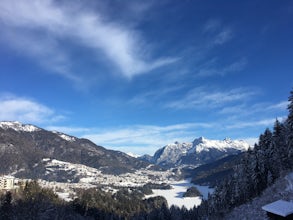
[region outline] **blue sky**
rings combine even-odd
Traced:
[[[293,2],[288,0],[276,1],[271,0],[225,1],[208,0],[180,1],[165,0],[159,1],[120,0],[98,1],[8,0],[1,0],[0,8],[0,121],[15,120],[25,123],[30,123],[47,129],[61,131],[75,136],[88,138],[98,144],[109,148],[138,154],[153,153],[158,148],[175,141],[191,141],[200,135],[212,139],[223,139],[227,137],[253,142],[266,127],[271,127],[276,118],[283,119],[287,116],[287,98],[293,85]]]

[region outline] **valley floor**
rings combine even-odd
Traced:
[[[169,185],[173,188],[168,190],[164,189],[165,190],[152,189],[153,193],[152,195],[148,195],[147,198],[156,196],[160,196],[165,197],[167,201],[169,206],[175,205],[179,207],[185,206],[187,209],[191,209],[195,206],[197,206],[201,204],[202,198],[200,197],[183,197],[183,195],[189,187],[195,186],[201,193],[206,200],[208,193],[213,193],[213,189],[210,188],[206,186],[200,186],[192,184],[189,179],[186,180],[184,180],[173,182]]]

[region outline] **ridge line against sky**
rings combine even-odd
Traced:
[[[148,153],[152,154],[157,148],[174,141],[191,141],[200,135],[212,139],[221,139],[228,137],[235,139],[245,139],[253,142],[266,127],[272,127],[275,119],[284,120],[287,114],[287,98],[293,85],[293,29],[293,1],[286,0],[279,2],[268,0],[237,2],[230,0],[221,3],[215,0],[181,1],[167,0],[159,1],[103,1],[7,0],[1,0],[0,5],[0,121],[18,121],[56,130],[80,137],[86,137],[98,144],[110,148],[138,154]]]

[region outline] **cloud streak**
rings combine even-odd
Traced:
[[[208,109],[225,106],[229,104],[237,102],[241,102],[256,94],[254,92],[244,88],[240,88],[224,91],[213,91],[212,92],[210,88],[200,87],[194,89],[190,91],[178,100],[172,101],[166,104],[166,108],[185,109],[191,109],[189,108],[201,109],[208,108]]]
[[[208,35],[211,36],[210,46],[217,46],[222,45],[226,43],[231,40],[234,36],[234,34],[231,28],[224,25],[223,25],[221,21],[217,19],[211,19],[207,21],[203,28],[203,33]]]
[[[242,71],[246,67],[247,63],[246,59],[244,58],[241,59],[224,67],[220,68],[214,67],[215,65],[215,60],[211,61],[213,62],[208,62],[208,65],[201,68],[200,69],[196,75],[200,77],[205,77],[218,75],[222,76],[226,76],[227,74],[231,74]]]
[[[242,122],[244,121],[238,122],[233,123],[235,124],[229,125],[226,127],[229,129],[239,129],[251,127],[263,126],[266,127],[272,127],[274,123],[276,120],[276,118],[272,118],[268,119],[264,119],[256,121],[248,121]],[[278,117],[279,122],[280,121],[282,121],[287,117],[283,116],[282,117]]]
[[[286,111],[286,109],[288,105],[289,102],[287,101],[282,101],[278,103],[261,103],[250,105],[244,104],[232,106],[228,106],[223,108],[219,113],[224,114],[234,115],[235,114],[243,116],[246,116],[258,114],[265,115],[263,114],[279,111]],[[248,108],[249,110],[249,111],[247,110]]]
[[[216,36],[213,42],[213,44],[217,45],[221,45],[227,42],[233,38],[233,33],[231,29],[227,28],[226,28],[222,30],[216,35]]]
[[[179,91],[185,87],[182,85],[177,85],[175,86],[170,86],[158,89],[155,88],[150,91],[145,92],[143,93],[137,94],[128,101],[129,104],[139,105],[144,104],[154,104],[150,101],[159,101],[163,100],[166,96],[173,96],[171,95]]]
[[[14,46],[23,50],[36,58],[42,59],[41,63],[48,58],[55,67],[55,71],[61,74],[70,75],[70,70],[66,69],[75,63],[69,59],[70,56],[63,49],[61,41],[68,40],[79,46],[87,47],[96,53],[97,57],[102,55],[118,68],[123,76],[129,78],[139,74],[145,73],[160,67],[176,62],[177,58],[159,58],[155,60],[148,59],[144,51],[146,51],[146,44],[139,33],[135,30],[128,27],[124,24],[114,22],[105,17],[100,14],[82,10],[78,7],[72,7],[64,4],[60,5],[56,2],[49,0],[39,1],[35,0],[29,1],[3,0],[0,4],[0,20],[4,27],[5,31],[15,38],[10,39],[12,45],[19,40],[17,36],[20,36],[33,46],[22,46],[16,43]],[[54,53],[57,57],[60,53],[63,59],[52,59]],[[35,44],[34,39],[37,38],[42,39],[40,43]],[[47,40],[45,36],[49,36]],[[73,78],[77,76],[69,76]]]

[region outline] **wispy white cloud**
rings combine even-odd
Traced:
[[[203,31],[204,33],[209,32],[207,33],[212,33],[216,31],[221,28],[221,23],[219,19],[211,19],[209,20],[205,23],[203,27]]]
[[[137,94],[128,101],[129,104],[139,105],[149,103],[152,105],[153,103],[151,102],[156,101],[162,101],[162,98],[163,100],[165,96],[172,96],[172,94],[177,92],[181,90],[181,89],[185,87],[182,85],[178,85],[174,86],[167,86],[163,88],[154,88],[150,91],[144,92]]]
[[[236,129],[252,127],[261,126],[268,127],[272,127],[274,123],[276,120],[276,118],[271,118],[267,119],[265,119],[254,121],[241,121],[235,122],[232,124],[227,126],[228,129]],[[286,117],[284,116],[277,118],[280,122],[281,121],[285,120]]]
[[[219,112],[221,114],[227,114],[231,115],[238,114],[243,114],[241,113],[247,110],[247,106],[245,104],[241,104],[239,105],[227,106],[222,108]],[[250,108],[249,108],[250,110],[252,109]],[[248,112],[251,113],[251,111]]]
[[[45,123],[56,122],[61,120],[65,118],[63,115],[59,115],[52,109],[42,104],[27,98],[13,96],[11,95],[8,96],[6,95],[4,96],[0,96],[0,121],[19,121],[25,123]]]
[[[226,25],[225,25],[218,19],[210,19],[204,24],[203,29],[203,33],[210,35],[211,39],[210,40],[209,46],[215,46],[224,44],[229,41],[234,37],[234,34],[232,29]]]
[[[214,59],[212,62],[208,62],[208,65],[204,65],[203,68],[202,66],[196,75],[201,77],[205,77],[217,75],[224,76],[228,74],[231,74],[242,71],[246,67],[247,63],[246,59],[244,58],[243,58],[239,60],[226,66],[219,68],[220,67],[215,67],[216,63]]]
[[[217,45],[221,45],[227,42],[233,38],[233,33],[231,29],[227,28],[226,28],[222,30],[215,36],[214,42],[213,40],[213,44]]]
[[[259,103],[251,105],[248,105],[246,102],[245,104],[243,103],[239,105],[229,106],[224,107],[223,109],[218,112],[222,114],[228,114],[233,115],[235,114],[243,116],[241,117],[251,115],[260,114],[262,115],[266,113],[270,113],[276,111],[285,111],[288,105],[288,101],[282,101],[278,103]]]
[[[20,48],[35,58],[41,59],[41,62],[52,63],[56,71],[61,74],[69,75],[74,78],[73,73],[70,73],[70,68],[74,62],[69,59],[70,55],[65,52],[61,42],[65,40],[71,41],[79,46],[84,46],[91,49],[96,52],[97,56],[102,54],[121,71],[122,76],[130,78],[135,75],[145,73],[154,69],[176,62],[178,58],[168,58],[148,59],[145,53],[147,44],[144,41],[140,33],[124,24],[112,22],[110,17],[103,17],[99,12],[92,12],[75,7],[49,0],[39,1],[35,0],[29,1],[4,0],[0,2],[0,20],[3,25],[2,29],[14,36],[10,39],[12,45],[18,49]],[[29,46],[20,45],[19,40],[20,36]],[[57,59],[52,59],[53,55],[62,57]],[[36,35],[40,40],[35,42]]]
[[[170,108],[183,109],[193,108],[197,109],[221,107],[232,103],[239,102],[246,100],[252,96],[255,95],[255,91],[243,88],[239,88],[230,90],[222,91],[214,91],[210,88],[203,87],[199,87],[194,89],[190,91],[183,97],[181,97],[177,100],[167,103],[166,107]]]
[[[279,102],[279,103],[268,106],[268,109],[282,110],[286,110],[289,104],[289,101],[281,101],[283,102]]]

